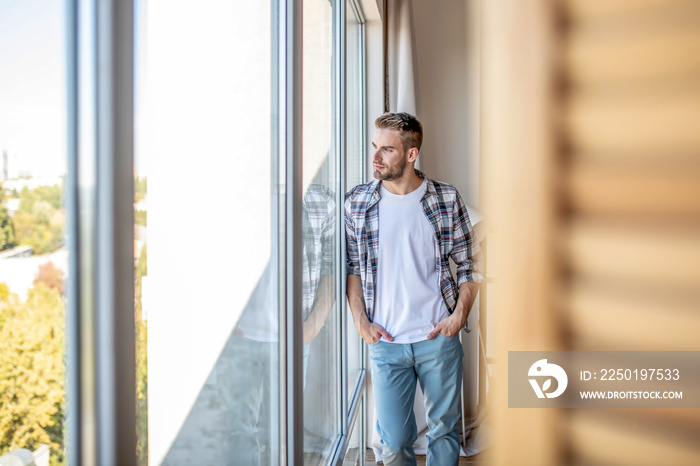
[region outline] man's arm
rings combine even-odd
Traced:
[[[314,303],[312,310],[307,319],[303,324],[303,343],[309,343],[314,339],[323,327],[326,321],[333,303],[333,275],[323,275],[320,279],[317,292],[317,297]]]
[[[435,338],[438,333],[448,337],[452,337],[458,334],[460,330],[464,327],[478,291],[480,284],[473,282],[463,282],[459,288],[459,295],[455,309],[451,315],[439,322],[427,337],[429,340]]]
[[[309,199],[318,205],[322,202],[326,212],[321,237],[320,272],[320,277],[315,294],[314,304],[310,313],[303,324],[303,343],[310,343],[318,334],[325,324],[334,301],[333,282],[336,222],[336,212],[335,203],[330,195],[324,191],[324,197],[316,195]]]
[[[367,317],[360,273],[360,263],[359,250],[354,225],[348,209],[349,207],[349,202],[346,198],[344,217],[344,221],[346,230],[347,292],[348,301],[352,313],[355,326],[363,340],[369,344],[376,343],[383,336],[389,341],[393,341],[393,337],[384,329],[379,325],[370,322]]]
[[[363,340],[369,344],[376,343],[382,336],[389,341],[393,341],[393,337],[382,327],[375,323],[370,323],[367,317],[362,288],[361,277],[357,275],[348,274],[347,279],[347,295],[355,326]]]
[[[459,288],[459,293],[456,305],[453,313],[438,324],[429,335],[428,339],[434,338],[440,333],[449,337],[457,335],[466,322],[480,285],[483,280],[481,272],[481,256],[480,247],[471,225],[466,207],[460,195],[456,193],[453,209],[453,248],[450,255],[457,266],[457,280]]]
[[[472,282],[481,283],[483,280],[482,271],[482,258],[481,249],[478,240],[475,235],[470,221],[467,208],[458,192],[455,198],[453,209],[453,247],[450,256],[457,266],[457,283],[461,290],[461,285],[465,282]]]

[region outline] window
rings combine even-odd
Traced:
[[[279,271],[285,225],[280,222],[280,194],[285,192],[277,174],[280,166],[275,130],[278,125],[275,92],[279,78],[272,63],[277,59],[275,48],[277,32],[271,19],[277,5],[266,2],[252,2],[242,9],[233,2],[215,1],[196,6],[183,2],[143,0],[137,9],[135,138],[137,282],[138,375],[137,396],[140,459],[142,464],[273,464],[279,459],[279,418],[280,310]]]
[[[66,0],[65,18],[54,6],[0,5],[2,34],[14,34],[1,61],[0,147],[9,163],[3,164],[6,200],[0,203],[0,230],[7,245],[14,247],[2,217],[20,224],[13,216],[27,212],[41,218],[46,230],[26,230],[51,243],[48,253],[59,251],[53,268],[42,269],[36,285],[33,274],[19,270],[20,260],[0,258],[0,333],[17,324],[23,299],[9,281],[20,276],[31,276],[27,288],[43,286],[39,299],[55,304],[48,312],[56,324],[41,335],[54,389],[42,414],[45,417],[32,423],[49,427],[48,442],[53,463],[130,464],[135,453],[139,464],[339,464],[360,418],[364,380],[362,343],[352,327],[345,304],[344,241],[341,212],[346,185],[361,182],[363,162],[364,97],[362,15],[350,0],[245,2],[211,0],[193,7],[189,2]],[[15,143],[29,125],[16,126],[11,117],[24,113],[42,138],[23,138],[36,146],[50,147],[38,159],[15,155]],[[59,180],[25,192],[8,190],[11,179],[50,171]],[[23,65],[29,63],[40,89],[32,91]],[[59,271],[67,272],[64,322]],[[15,373],[0,378],[6,388],[18,380]],[[44,438],[13,445],[35,448]],[[46,54],[46,60],[29,53],[34,45]],[[63,382],[64,331],[67,379]],[[26,329],[45,329],[27,321]],[[48,80],[59,90],[50,95]],[[23,362],[3,366],[23,369]],[[60,60],[65,40],[65,65]]]
[[[0,2],[0,457],[17,448],[30,450],[36,459],[54,465],[65,461],[66,433],[64,417],[67,408],[65,384],[65,296],[69,256],[66,246],[66,210],[64,204],[66,166],[65,19],[61,2],[37,1],[33,2]]]

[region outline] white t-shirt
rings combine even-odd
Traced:
[[[427,188],[425,179],[419,188],[405,195],[395,195],[381,186],[381,198],[378,206],[379,224],[376,295],[375,303],[374,322],[384,327],[394,339],[394,343],[414,343],[425,340],[438,322],[449,315],[439,288],[439,277],[436,260],[437,240],[433,229],[424,212],[421,200]]]

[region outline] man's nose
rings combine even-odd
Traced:
[[[372,160],[376,161],[380,160],[380,152],[379,148],[377,148],[373,150]]]

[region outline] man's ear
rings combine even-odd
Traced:
[[[418,153],[419,152],[417,148],[413,147],[414,148],[409,149],[409,154],[408,161],[411,162],[415,161],[417,159]]]

